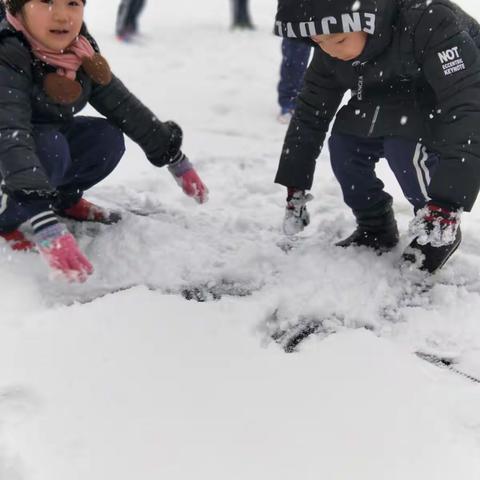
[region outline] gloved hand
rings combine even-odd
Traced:
[[[57,223],[47,227],[34,234],[34,239],[40,254],[56,275],[59,275],[70,282],[78,282],[82,283],[86,281],[87,277],[93,273],[93,267],[89,261],[80,250],[75,239],[72,234],[68,232],[67,228],[62,223]]]
[[[174,177],[177,183],[182,189],[186,195],[196,199],[194,200],[201,204],[208,202],[208,189],[199,176],[187,157],[180,151],[179,151],[172,163],[167,166],[170,172]]]
[[[288,193],[286,209],[283,224],[283,230],[286,235],[291,236],[300,233],[310,222],[310,217],[305,204],[313,199],[313,195],[304,193],[306,191],[289,188]]]
[[[403,254],[403,260],[412,263],[417,264],[421,270],[425,270],[432,273],[441,268],[458,247],[461,241],[460,221],[462,210],[451,210],[438,205],[433,202],[429,202],[426,206],[417,212],[416,216],[409,225],[409,234],[414,238]]]

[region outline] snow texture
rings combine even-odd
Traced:
[[[182,193],[166,169],[154,169],[131,141],[119,169],[87,195],[89,199],[123,211],[124,220],[113,226],[69,225],[97,271],[84,286],[51,282],[38,254],[13,253],[0,244],[1,294],[0,341],[0,480],[22,480],[241,479],[424,480],[478,480],[480,473],[480,388],[448,370],[438,368],[413,355],[416,351],[448,357],[470,375],[480,375],[480,256],[480,215],[478,208],[462,217],[463,244],[445,267],[431,279],[397,268],[413,213],[384,162],[378,171],[393,196],[402,237],[398,249],[380,256],[361,248],[338,249],[332,245],[352,232],[354,223],[330,169],[327,148],[319,158],[310,209],[311,223],[298,237],[287,241],[282,233],[286,191],[273,182],[286,126],[277,123],[276,88],[280,59],[280,40],[272,35],[275,2],[263,0],[250,3],[257,30],[229,32],[229,1],[149,1],[141,23],[144,35],[136,44],[122,45],[112,36],[117,1],[87,2],[87,21],[116,74],[163,120],[175,120],[185,129],[184,149],[209,187],[210,202],[200,206]],[[310,336],[290,355],[270,338],[272,317],[279,328],[289,328],[301,321],[319,321],[336,334]],[[480,9],[472,0],[460,3],[477,16]]]

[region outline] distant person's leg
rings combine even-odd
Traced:
[[[249,6],[248,4],[249,0],[240,0],[240,22],[244,27],[251,28],[252,24],[249,11]]]
[[[128,31],[128,19],[131,1],[132,0],[121,0],[117,13],[116,26],[116,34],[119,39],[123,39],[128,34],[127,29]]]
[[[232,28],[243,28],[252,29],[253,27],[250,16],[249,11],[248,4],[248,0],[232,0],[233,17]]]
[[[146,3],[146,0],[133,0],[131,4],[130,13],[130,24],[132,29],[134,33],[138,33],[138,19],[140,14],[144,8]]]
[[[295,107],[297,97],[302,87],[304,75],[308,65],[311,47],[304,42],[287,38],[282,39],[282,59],[280,71],[280,78],[278,86],[278,101],[280,108],[279,122],[283,123],[288,123]]]
[[[118,8],[116,27],[116,33],[118,38],[123,41],[129,41],[138,31],[138,18],[145,5],[145,0],[122,0]]]

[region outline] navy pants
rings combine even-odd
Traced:
[[[232,21],[233,26],[247,26],[251,25],[251,20],[249,12],[248,4],[248,0],[232,0],[233,16],[233,23]]]
[[[145,0],[122,0],[118,9],[116,25],[116,34],[119,36],[135,33],[138,31],[138,18],[145,5]]]
[[[282,39],[282,59],[280,71],[280,80],[278,86],[278,102],[281,109],[281,113],[291,112],[295,107],[296,99],[302,87],[304,77],[308,64],[310,55],[311,47],[307,44],[297,40],[288,38]]]
[[[412,140],[396,137],[370,139],[341,134],[332,134],[329,140],[330,155],[332,167],[335,175],[341,186],[345,203],[354,210],[364,210],[393,198],[384,191],[384,183],[375,175],[375,166],[380,158],[386,158],[407,200],[417,209],[422,208],[429,200],[427,189],[434,171],[438,163],[438,156],[428,152],[425,146]]]
[[[35,126],[33,132],[37,155],[48,176],[50,183],[58,192],[54,207],[59,211],[75,204],[82,196],[84,191],[97,184],[111,173],[117,165],[124,154],[125,148],[123,133],[104,119],[78,116],[69,127],[58,131],[47,127]],[[2,194],[0,205],[0,231],[7,232],[14,229],[37,213],[17,204],[12,198]]]

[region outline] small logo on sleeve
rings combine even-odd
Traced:
[[[448,76],[458,72],[466,69],[465,62],[461,57],[459,51],[459,47],[457,46],[452,48],[438,53],[439,58],[441,63],[443,72],[445,76]]]

